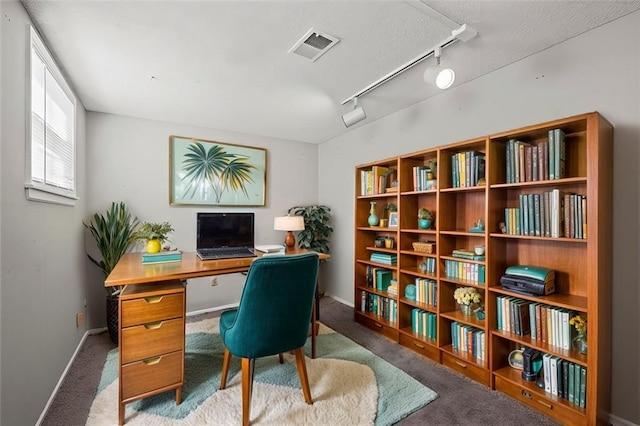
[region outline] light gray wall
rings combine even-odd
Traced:
[[[70,207],[27,201],[24,194],[26,123],[26,74],[29,19],[21,4],[15,1],[2,1],[1,21],[1,81],[2,93],[0,100],[2,121],[0,162],[1,190],[0,227],[2,234],[0,247],[1,319],[1,424],[8,425],[34,424],[39,416],[85,331],[85,327],[76,327],[75,314],[84,310],[86,262],[82,242],[82,221],[85,215],[85,136],[84,107],[78,103],[77,132],[77,190],[80,199],[75,207]]]
[[[591,111],[600,111],[614,126],[614,145],[613,306],[613,344],[612,411],[615,416],[640,424],[639,397],[640,376],[638,367],[639,351],[639,239],[639,187],[638,170],[640,131],[640,88],[639,83],[640,13],[635,13],[468,83],[443,92],[435,97],[321,145],[319,153],[320,202],[334,207],[334,228],[331,268],[326,270],[327,292],[353,304],[354,169],[356,165],[421,149]]]
[[[112,201],[124,201],[139,219],[145,221],[169,221],[176,229],[170,238],[173,244],[183,251],[194,251],[196,246],[196,211],[255,211],[256,244],[282,243],[285,233],[273,230],[273,217],[285,215],[290,207],[317,203],[318,193],[317,168],[317,145],[221,131],[209,129],[100,113],[87,113],[87,168],[90,172],[88,179],[88,208],[90,212],[105,210]],[[265,207],[219,207],[169,206],[169,139],[170,135],[174,135],[267,148],[267,203]],[[210,278],[190,280],[187,295],[187,312],[238,303],[244,280],[240,273],[218,277],[218,287],[212,287]],[[101,316],[91,319],[91,326],[104,324],[103,301],[98,295],[99,291],[91,299],[91,311],[96,312]],[[95,270],[91,280],[101,292],[104,279]]]

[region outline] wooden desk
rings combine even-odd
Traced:
[[[119,424],[124,424],[124,407],[127,403],[175,388],[177,405],[181,403],[181,389],[184,382],[184,358],[186,291],[183,283],[186,279],[242,272],[246,272],[255,258],[245,258],[201,261],[194,252],[183,252],[182,261],[156,264],[142,264],[141,253],[127,253],[120,260],[105,281],[105,287],[125,286],[119,301],[118,341],[119,345],[119,383],[118,412]],[[311,336],[312,358],[316,356],[316,346],[318,298],[312,310]],[[299,254],[311,252],[304,249],[288,249],[285,254]],[[320,260],[330,259],[328,254],[318,253]]]

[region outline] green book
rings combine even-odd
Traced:
[[[581,366],[580,367],[580,392],[579,405],[581,408],[585,408],[586,404],[586,374],[587,372],[585,367]]]
[[[574,372],[576,365],[573,363],[569,363],[568,368],[568,398],[567,398],[570,403],[574,404],[575,383],[575,379]]]
[[[579,399],[581,383],[580,370],[580,366],[576,364],[574,366],[574,405],[579,406]]]

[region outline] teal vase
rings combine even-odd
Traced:
[[[371,202],[370,214],[368,218],[368,224],[371,226],[378,226],[379,222],[379,218],[376,214],[376,209],[375,211],[376,206],[376,202]]]
[[[427,219],[418,219],[418,225],[419,229],[429,229],[431,226],[431,220]]]

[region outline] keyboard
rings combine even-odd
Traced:
[[[256,257],[255,253],[251,248],[247,247],[230,247],[226,248],[222,248],[200,249],[197,250],[197,254],[200,259],[205,260],[211,260],[231,258],[252,257]]]

